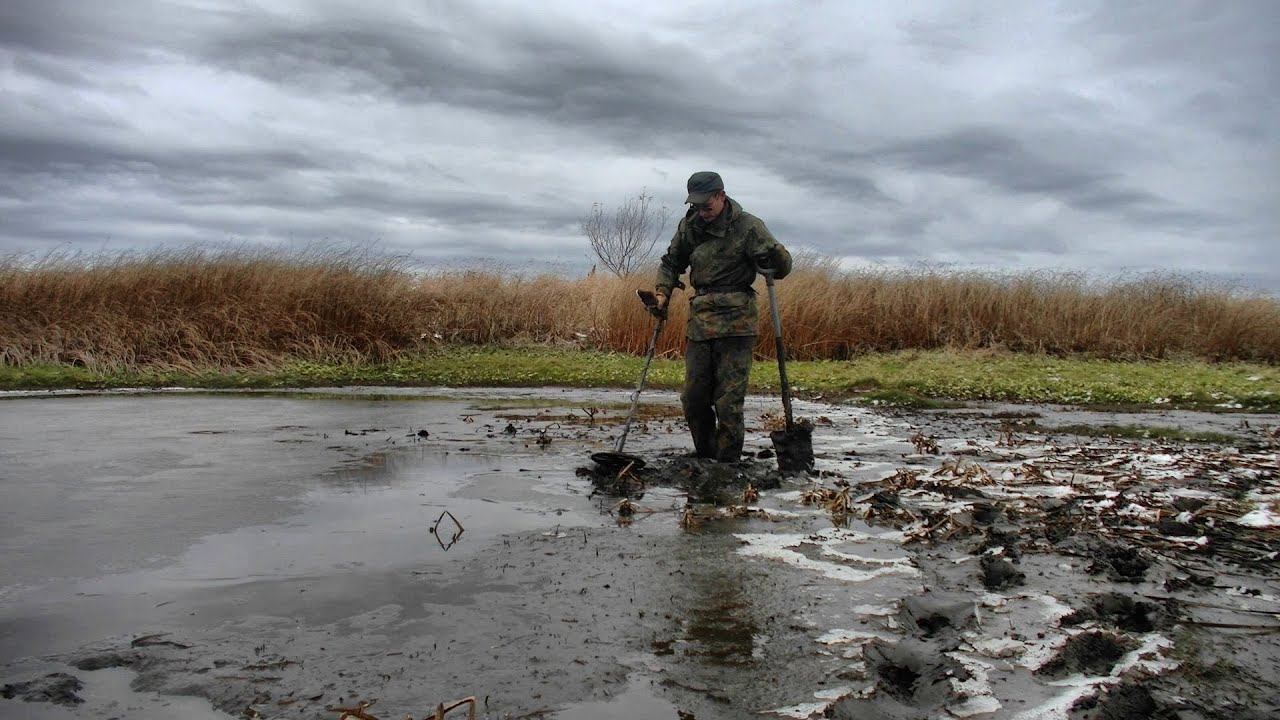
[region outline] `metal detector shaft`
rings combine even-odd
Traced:
[[[774,270],[761,268],[760,273],[765,277],[769,299],[775,338],[775,345],[780,378],[782,399],[784,408],[786,429],[789,433],[794,426],[790,387],[786,371],[786,354],[782,334],[782,328],[774,284]]]
[[[615,445],[615,452],[623,453],[625,442],[634,418],[638,405],[639,398],[645,384],[648,371],[655,353],[657,340],[665,323],[665,318],[659,318],[648,346],[645,362],[636,388],[632,395],[632,402],[622,431]]]
[[[667,319],[667,309],[670,304],[671,295],[668,295],[667,302],[658,318],[647,349],[645,361],[635,390],[632,395],[632,402],[622,431],[615,445],[615,452],[622,453],[625,446],[625,442],[637,410],[640,395],[644,388],[648,372],[656,350],[656,344]],[[678,283],[670,290],[673,294],[677,288],[683,287],[683,283]]]

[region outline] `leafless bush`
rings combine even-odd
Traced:
[[[610,212],[603,204],[595,203],[591,211],[581,222],[581,231],[588,239],[591,249],[606,269],[619,277],[626,277],[648,262],[658,241],[661,237],[671,214],[670,209],[665,206],[655,206],[653,196],[642,190],[638,195],[627,200],[614,211]]]

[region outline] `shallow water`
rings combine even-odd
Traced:
[[[864,653],[878,643],[907,642],[921,634],[902,613],[906,600],[951,592],[976,612],[955,662],[974,671],[962,690],[928,711],[1053,718],[1067,691],[1086,695],[1117,679],[1079,679],[1067,690],[1031,673],[1071,635],[1056,626],[1072,601],[1116,586],[1087,574],[1081,559],[1031,554],[1018,562],[1028,586],[994,593],[981,587],[977,557],[964,545],[905,546],[902,532],[850,518],[835,524],[823,508],[800,502],[813,483],[803,476],[759,497],[761,512],[730,519],[701,507],[694,525],[681,525],[684,497],[677,488],[654,487],[635,500],[641,511],[625,524],[575,471],[594,451],[611,449],[627,393],[545,389],[524,390],[339,389],[307,392],[6,394],[0,407],[0,683],[24,681],[58,669],[85,679],[84,705],[70,708],[0,699],[0,715],[39,718],[96,717],[126,707],[142,718],[183,694],[180,714],[261,712],[265,716],[338,716],[325,709],[375,699],[379,718],[426,714],[437,704],[474,694],[485,718],[541,712],[544,717],[737,717],[767,711],[783,718],[867,710],[909,718],[925,708],[888,699]],[[821,420],[813,440],[824,482],[876,483],[906,467],[933,471],[948,453],[978,452],[993,472],[1009,471],[1049,446],[998,447],[995,430],[969,418],[894,416],[856,408],[797,402],[797,412]],[[647,393],[657,410],[632,430],[626,450],[650,457],[686,452],[688,443],[672,393]],[[1014,504],[1076,492],[1056,482],[984,487],[990,496]],[[776,398],[749,398],[749,451],[770,447],[761,412],[778,413]],[[923,426],[939,436],[943,456],[918,456],[909,437]],[[1183,462],[1167,447],[1133,460],[1154,473]],[[1279,593],[1273,576],[1248,579],[1257,608]],[[1245,646],[1261,666],[1276,662],[1274,643]],[[950,513],[957,500],[917,498],[918,507]],[[1166,655],[1152,634],[1149,655]],[[1184,417],[1210,427],[1227,421]]]

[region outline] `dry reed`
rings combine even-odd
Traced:
[[[160,367],[194,370],[269,365],[292,359],[353,363],[378,362],[440,344],[563,343],[629,353],[642,353],[653,327],[633,291],[652,284],[650,272],[624,279],[600,275],[578,278],[458,271],[412,272],[404,260],[357,250],[316,249],[292,252],[243,250],[162,252],[96,258],[64,253],[0,260],[0,363],[67,363],[105,371]],[[796,359],[846,359],[865,352],[939,348],[980,349],[1126,359],[1194,356],[1210,360],[1280,360],[1280,304],[1273,298],[1170,275],[1097,282],[1073,273],[984,274],[922,269],[844,269],[825,258],[801,257],[792,276],[778,283],[789,351]],[[687,303],[678,295],[658,350],[664,354],[680,353]],[[772,335],[762,281],[759,354],[772,356]]]

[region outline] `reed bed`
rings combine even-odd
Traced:
[[[335,363],[379,363],[446,345],[532,343],[579,346],[633,354],[643,352],[653,327],[633,291],[651,285],[651,271],[622,279],[601,275],[573,278],[476,271],[416,271],[403,259],[358,250],[238,251],[168,251],[100,257],[66,254],[0,259],[0,362],[13,367],[48,362],[114,372],[153,367],[199,370],[272,365],[298,359]],[[1196,358],[1274,362],[1280,359],[1280,303],[1275,298],[1171,274],[1099,281],[1074,273],[1033,272],[1009,275],[922,269],[843,269],[827,258],[800,257],[793,275],[777,284],[789,351],[795,359],[848,359],[863,353],[917,349],[996,349],[1014,352],[1130,359]],[[687,303],[678,293],[658,350],[663,355],[680,354]],[[758,283],[761,311],[759,354],[770,358],[773,342],[763,283]]]

